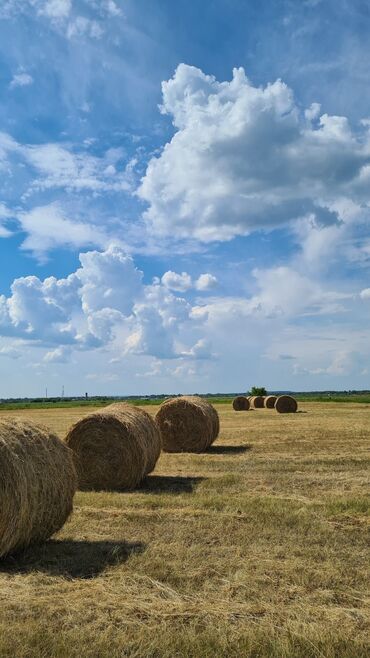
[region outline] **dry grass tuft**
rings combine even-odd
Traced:
[[[117,403],[109,406],[98,412],[92,413],[76,423],[69,430],[65,440],[68,446],[72,449],[79,482],[79,489],[84,490],[128,490],[137,487],[144,477],[154,469],[161,450],[161,440],[157,425],[151,416],[141,408],[131,406],[127,404]]]
[[[217,438],[219,431],[219,420],[217,412],[214,407],[205,400],[195,396],[185,396],[164,401],[155,417],[161,432],[163,450],[167,452],[193,452],[197,453],[204,452]]]
[[[368,487],[370,406],[365,404],[300,403],[300,414],[267,413],[236,414],[230,405],[217,405],[221,423],[220,439],[204,454],[161,454],[154,473],[146,478],[139,490],[128,492],[77,492],[74,514],[56,538],[0,564],[0,658],[246,658],[369,658],[368,554],[369,531],[368,514],[369,506]],[[46,423],[62,437],[70,424],[90,412],[84,408],[27,410],[16,414]],[[154,416],[158,408],[154,407],[148,412]]]
[[[43,426],[14,418],[9,418],[0,422],[0,557],[34,543],[44,541],[61,528],[72,511],[73,499],[77,483],[71,452],[60,439]]]
[[[233,409],[236,411],[245,411],[249,410],[250,406],[249,399],[245,396],[237,396],[233,401],[232,406],[233,404]]]

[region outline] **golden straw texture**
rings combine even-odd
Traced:
[[[161,432],[163,449],[167,452],[203,452],[212,444],[219,434],[219,420],[217,412],[214,407],[202,398],[194,396],[184,396],[171,399],[164,402],[157,413],[156,418]]]
[[[159,430],[153,418],[143,410],[124,403],[118,403],[109,406],[84,418],[71,427],[65,439],[67,444],[73,451],[80,489],[91,490],[127,490],[135,488],[147,474],[153,470],[161,450],[161,442]]]
[[[65,444],[45,427],[17,419],[0,420],[0,557],[10,552],[47,539],[62,527],[72,510],[77,481],[71,452]]]
[[[249,399],[245,396],[237,396],[233,401],[232,406],[233,404],[233,409],[236,411],[244,411],[249,410],[250,406]]]

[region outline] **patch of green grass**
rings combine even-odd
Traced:
[[[155,406],[161,404],[167,396],[160,396],[158,397],[133,397],[111,398],[68,399],[56,398],[47,400],[43,399],[26,400],[8,401],[0,402],[0,410],[45,409],[89,407],[101,407],[106,406],[114,402],[124,401],[137,406]],[[361,403],[370,404],[370,393],[337,394],[331,393],[324,393],[320,394],[314,393],[291,393],[296,397],[298,401],[306,402]],[[204,396],[207,400],[213,404],[227,404],[231,405],[233,398],[236,394],[232,394]]]
[[[103,407],[116,402],[125,402],[137,406],[155,406],[160,404],[164,401],[164,397],[153,398],[139,397],[135,398],[129,397],[123,398],[99,399],[87,399],[65,400],[61,399],[41,400],[7,401],[0,403],[0,410],[47,409],[89,407]],[[211,397],[207,399],[214,404],[222,404],[231,403],[232,397]]]

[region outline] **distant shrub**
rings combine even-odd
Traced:
[[[253,396],[266,396],[267,394],[266,388],[264,387],[259,387],[253,386],[250,390],[250,395]]]

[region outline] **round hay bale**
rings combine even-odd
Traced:
[[[16,418],[6,418],[0,422],[0,557],[34,543],[38,543],[47,539],[62,527],[72,511],[74,494],[77,486],[77,482],[72,453],[64,443],[46,427]]]
[[[249,410],[250,404],[248,398],[244,396],[237,396],[233,401],[233,409],[236,411],[245,411]]]
[[[255,408],[255,409],[264,407],[264,400],[263,396],[253,396],[251,402],[251,406]]]
[[[127,490],[134,489],[149,472],[153,471],[161,449],[161,442],[159,430],[155,421],[148,413],[141,409],[124,403],[116,403],[83,418],[70,428],[65,440],[68,446],[73,450],[79,485],[81,490]]]
[[[277,396],[269,395],[271,396],[266,396],[264,400],[264,404],[265,408],[272,409],[274,408],[276,400],[277,400]]]
[[[280,413],[296,413],[298,406],[297,401],[291,396],[287,395],[283,395],[278,397],[275,403],[275,409]]]
[[[214,407],[202,398],[194,396],[185,396],[172,399],[163,403],[155,416],[161,432],[163,450],[167,452],[192,452],[199,453],[205,451],[214,441],[217,437],[219,432],[219,421],[218,414]]]
[[[137,416],[141,415],[141,417],[146,424],[148,417],[151,422],[151,431],[144,432],[142,436],[147,453],[147,461],[145,475],[151,473],[154,469],[161,452],[161,438],[160,433],[153,418],[144,410],[139,407],[134,407],[126,403],[118,402],[120,403],[114,403],[106,407],[106,409],[119,412],[125,412],[130,409],[134,409]]]

